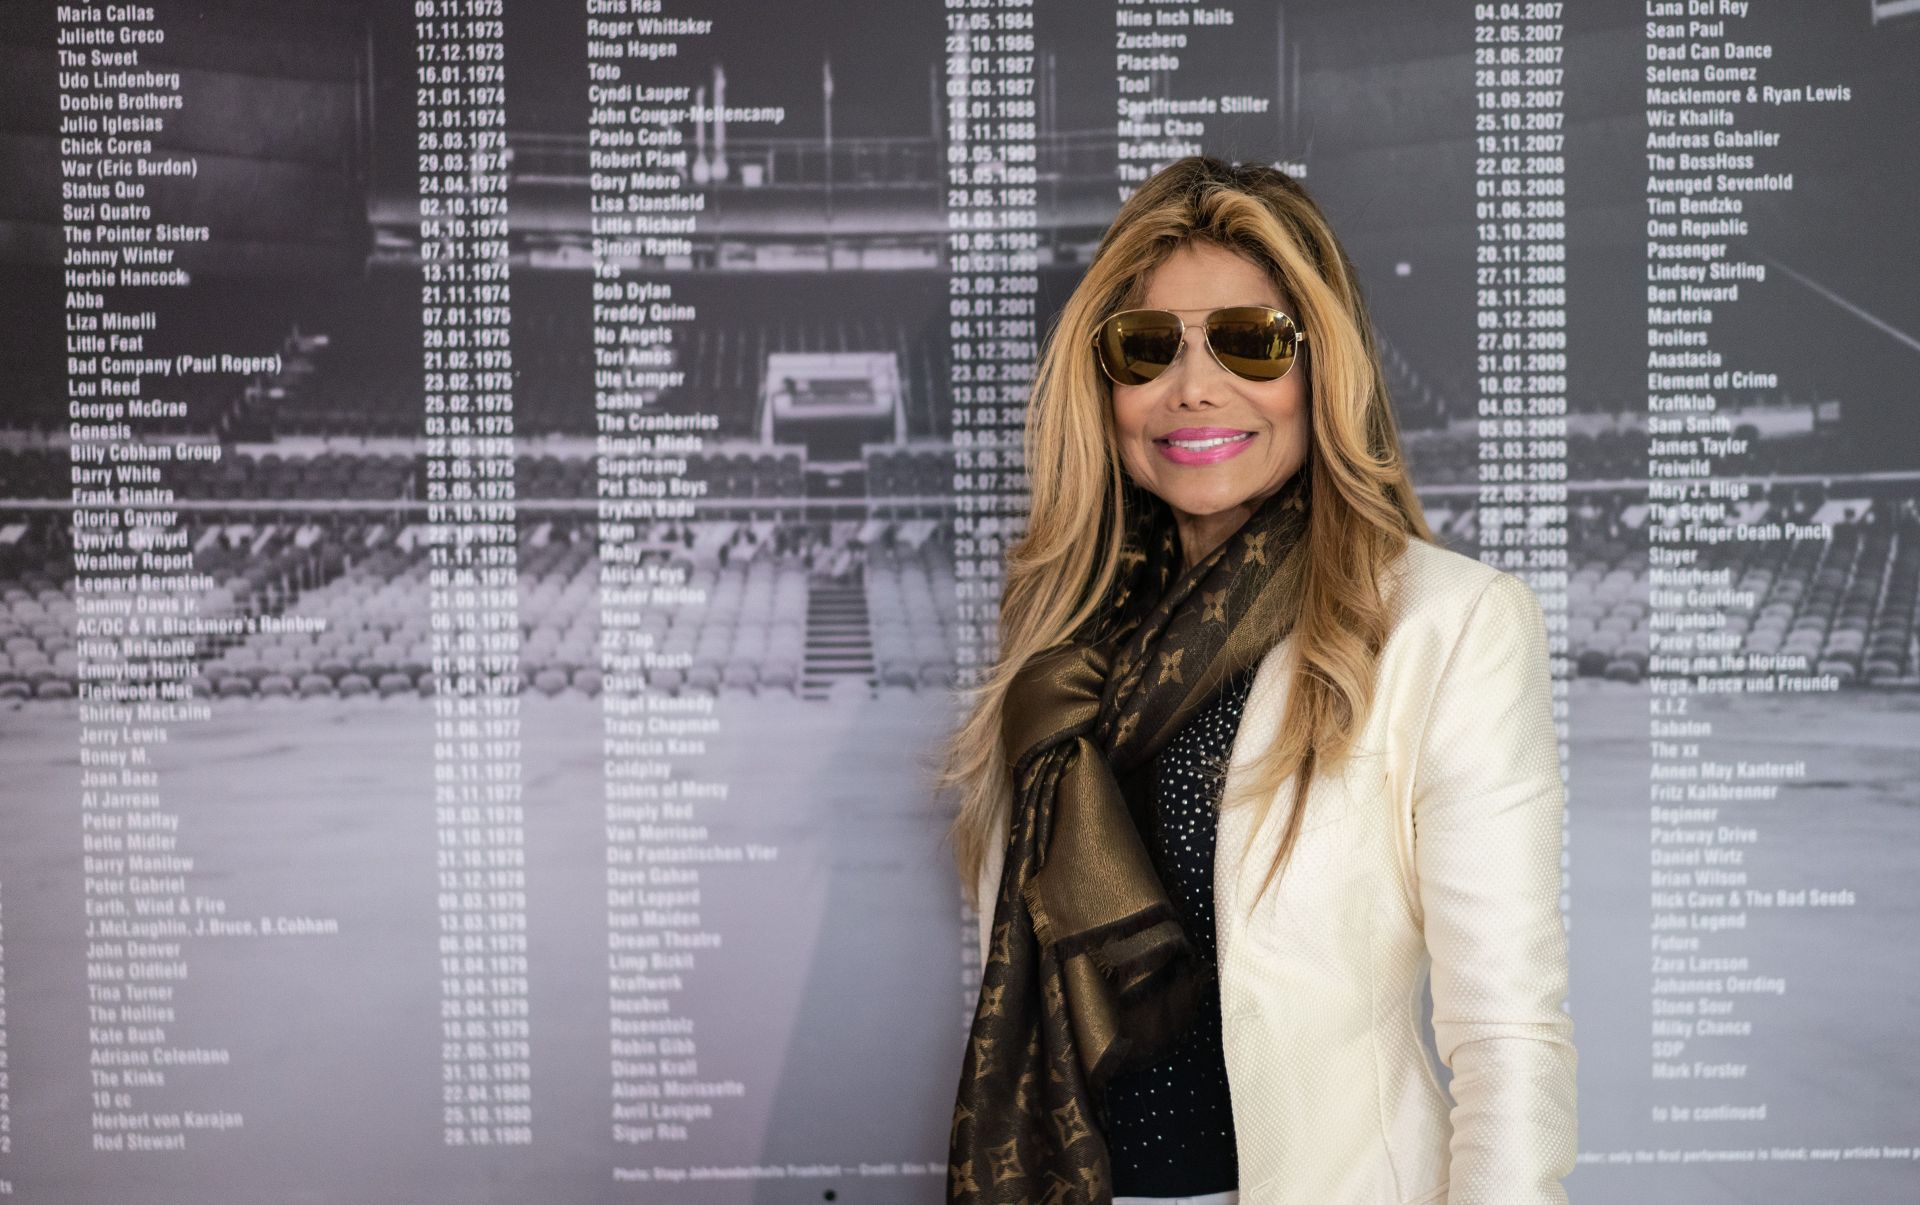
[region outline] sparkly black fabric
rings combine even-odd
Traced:
[[[1236,1148],[1222,1044],[1212,891],[1217,806],[1222,784],[1220,769],[1228,759],[1253,674],[1249,669],[1230,681],[1165,746],[1153,764],[1151,778],[1159,824],[1145,835],[1166,889],[1186,931],[1208,969],[1208,987],[1193,1023],[1169,1051],[1155,1062],[1118,1074],[1106,1093],[1106,1117],[1116,1196],[1192,1196],[1237,1188]]]

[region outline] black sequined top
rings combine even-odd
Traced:
[[[1219,769],[1228,759],[1253,674],[1250,669],[1229,682],[1163,748],[1152,765],[1151,782],[1157,804],[1158,826],[1146,836],[1172,903],[1210,975],[1203,1002],[1192,1024],[1165,1055],[1151,1064],[1119,1074],[1106,1093],[1107,1131],[1116,1195],[1193,1196],[1237,1188],[1236,1146],[1222,1043],[1212,891],[1217,807],[1222,784]]]

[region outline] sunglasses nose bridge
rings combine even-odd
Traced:
[[[1197,321],[1183,323],[1181,354],[1185,354],[1188,343],[1197,343],[1205,354],[1205,359],[1212,363],[1218,371],[1240,380],[1250,380],[1227,365],[1213,341],[1209,327],[1224,311],[1215,311]]]
[[[1205,322],[1183,322],[1179,344],[1172,359],[1168,365],[1167,371],[1180,364],[1187,354],[1190,345],[1196,341],[1195,337],[1190,333],[1196,329],[1200,331],[1197,341],[1205,350],[1211,350],[1206,338]],[[1177,319],[1179,315],[1173,315]]]
[[[1230,376],[1234,375],[1220,360],[1208,337],[1205,320],[1183,323],[1181,343],[1172,361],[1159,378],[1175,386],[1168,400],[1175,408],[1208,407],[1216,406],[1220,403],[1212,397],[1204,384],[1216,374]]]
[[[1180,367],[1184,361],[1191,361],[1195,337],[1192,332],[1197,328],[1199,329],[1198,341],[1207,351],[1204,323],[1183,323],[1180,342],[1168,371]]]
[[[1204,320],[1199,322],[1183,322],[1180,340],[1171,359],[1154,379],[1162,383],[1169,381],[1170,375],[1181,371],[1193,358],[1190,345],[1197,341],[1206,359],[1218,365],[1218,360],[1207,340]],[[1179,315],[1171,315],[1178,321]],[[1193,334],[1195,330],[1199,332],[1197,336]]]
[[[1198,343],[1198,349],[1192,353],[1193,363],[1197,365],[1202,359],[1211,365],[1215,371],[1226,376],[1244,380],[1224,363],[1213,343],[1207,329],[1210,318],[1197,322],[1185,323],[1182,342],[1182,355],[1187,354],[1187,344]],[[1198,334],[1187,334],[1195,330]]]

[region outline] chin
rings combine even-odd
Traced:
[[[1197,495],[1175,491],[1171,494],[1164,496],[1169,506],[1181,513],[1196,517],[1209,517],[1250,505],[1253,497],[1249,492],[1224,496],[1212,493]]]

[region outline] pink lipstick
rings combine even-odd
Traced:
[[[1163,457],[1176,464],[1187,465],[1203,465],[1217,463],[1237,455],[1251,443],[1254,433],[1238,429],[1211,427],[1191,427],[1178,429],[1157,438],[1153,441]]]

